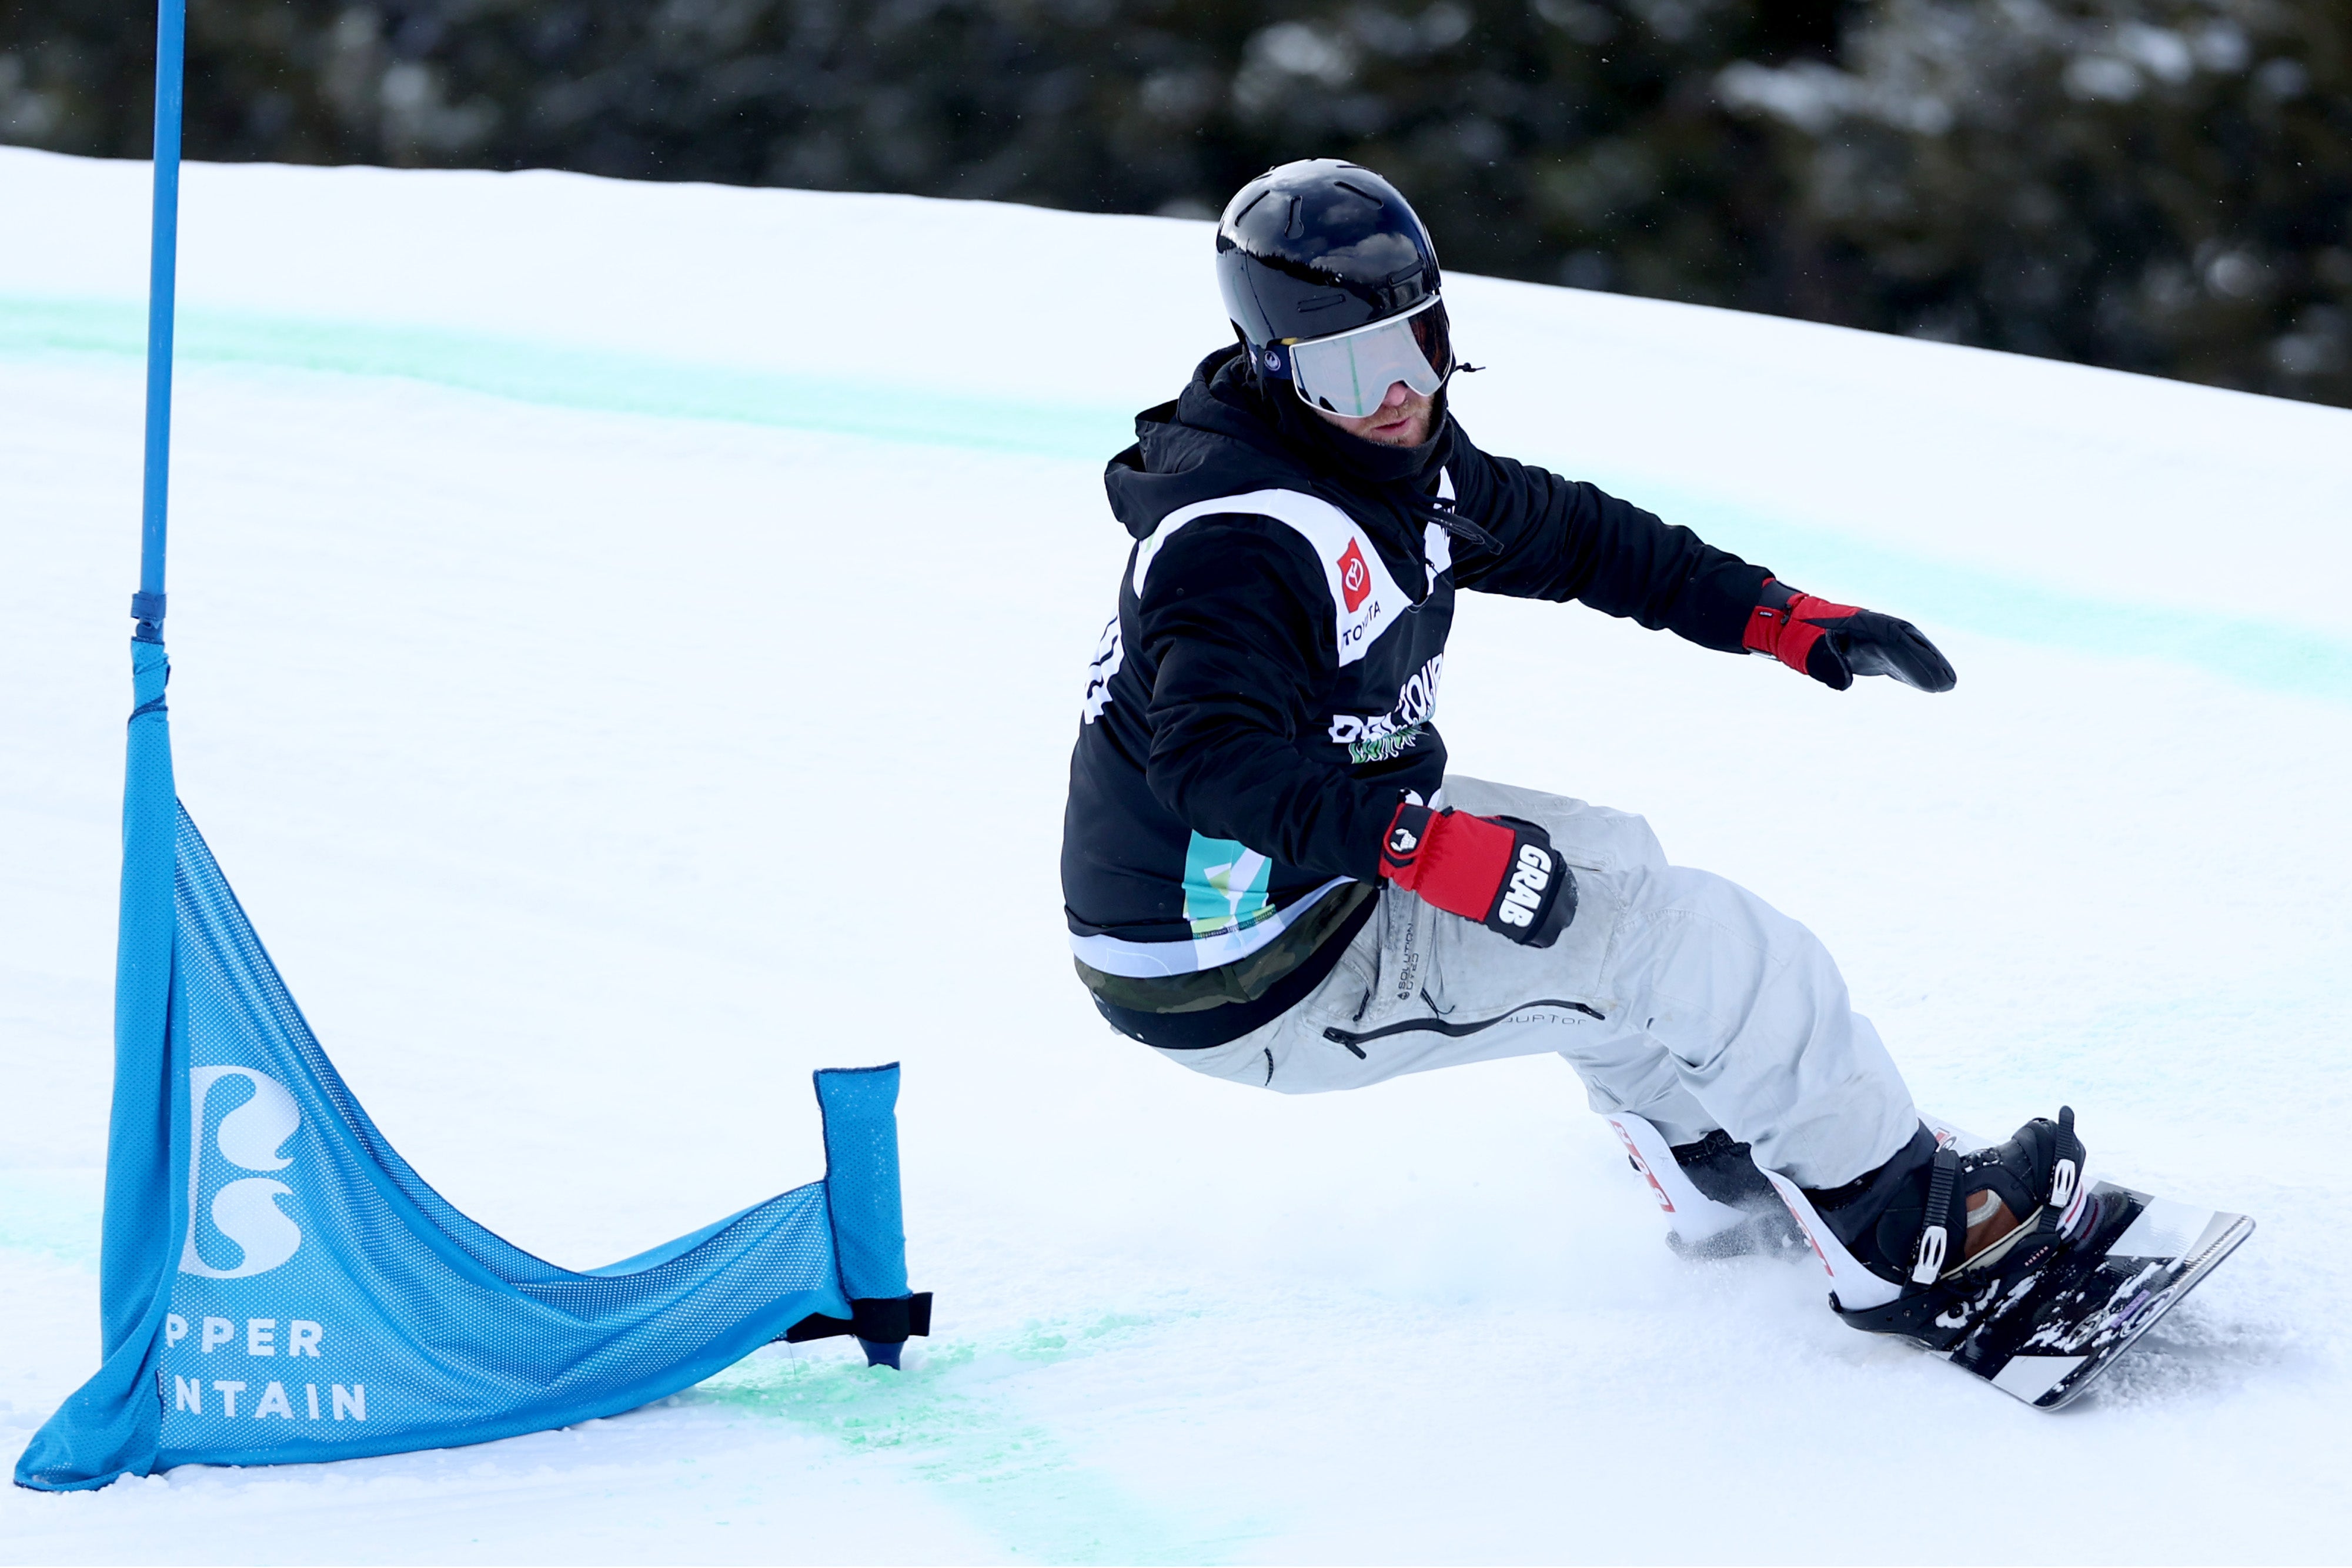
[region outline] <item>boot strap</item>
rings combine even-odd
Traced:
[[[1910,1279],[1915,1284],[1931,1284],[1940,1277],[1950,1246],[1948,1215],[1960,1157],[1948,1144],[1940,1143],[1935,1153],[1925,1223],[1915,1249]]]

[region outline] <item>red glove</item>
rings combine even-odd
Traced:
[[[1573,919],[1577,900],[1573,875],[1554,852],[1544,831],[1531,823],[1432,810],[1411,802],[1400,805],[1386,832],[1381,863],[1381,875],[1438,908],[1483,924],[1498,934],[1526,946],[1549,946]]]
[[[1750,652],[1767,654],[1837,690],[1848,689],[1856,675],[1886,674],[1925,692],[1951,690],[1957,676],[1939,651],[1908,622],[1798,592],[1769,578],[1746,627],[1743,643]]]

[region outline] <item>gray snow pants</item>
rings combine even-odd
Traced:
[[[1670,864],[1643,819],[1568,799],[1454,776],[1447,780],[1444,803],[1478,815],[1512,815],[1541,824],[1578,880],[1575,920],[1551,948],[1526,947],[1390,886],[1331,974],[1296,1008],[1223,1047],[1161,1053],[1201,1072],[1291,1093],[1362,1087],[1402,1074],[1506,1057],[1558,1052],[1580,1073],[1594,1111],[1640,1114],[1677,1145],[1720,1128],[1751,1145],[1758,1163],[1811,1188],[1841,1185],[1892,1158],[1920,1125],[1907,1089],[1872,1024],[1852,1010],[1843,980],[1823,945],[1807,929],[1723,877]]]

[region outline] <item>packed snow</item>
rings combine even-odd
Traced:
[[[5,1562],[2339,1561],[2352,1537],[2344,1446],[2352,866],[2352,413],[1724,312],[1465,277],[1451,280],[1464,423],[1487,446],[1601,482],[1819,592],[1916,619],[1961,672],[1948,697],[1870,682],[1846,695],[1575,609],[1465,597],[1441,717],[1460,769],[1645,812],[1673,856],[1752,885],[1825,936],[1927,1106],[1989,1131],[2073,1103],[2101,1172],[2255,1215],[2261,1231],[2076,1408],[2048,1416],[1829,1316],[1816,1264],[1677,1260],[1649,1197],[1560,1061],[1521,1059],[1313,1099],[1265,1094],[1185,1072],[1105,1030],[1069,971],[1055,861],[1081,681],[1127,549],[1097,478],[1129,423],[1226,337],[1202,224],[886,197],[611,183],[574,176],[191,166],[185,182],[169,634],[179,787],[330,1054],[402,1153],[462,1208],[523,1247],[573,1267],[602,1265],[822,1173],[810,1070],[898,1059],[911,1270],[939,1315],[905,1374],[866,1370],[842,1341],[766,1352],[656,1408],[487,1446],[289,1469],[185,1469],[81,1495],[0,1494]],[[4,150],[0,170],[0,1455],[8,1458],[94,1366],[128,598],[136,578],[147,168]]]

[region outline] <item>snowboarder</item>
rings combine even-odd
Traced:
[[[1455,358],[1432,240],[1399,191],[1363,167],[1316,159],[1272,169],[1236,193],[1217,227],[1215,268],[1238,341],[1207,355],[1179,398],[1137,416],[1138,441],[1107,466],[1110,507],[1136,542],[1089,674],[1065,823],[1063,881],[1077,972],[1112,1027],[1195,1071],[1291,1093],[1346,1089],[1452,1064],[1557,1051],[1581,1075],[1593,1107],[1650,1140],[1649,1172],[1732,1212],[1795,1212],[1832,1270],[1838,1310],[1857,1326],[1916,1334],[1923,1316],[2064,1245],[2082,1220],[2073,1116],[2030,1122],[2006,1143],[1962,1155],[1926,1127],[1891,1058],[1817,937],[1742,886],[1669,862],[1641,817],[1449,773],[1433,715],[1457,590],[1579,602],[1725,653],[1768,655],[1836,690],[1880,674],[1931,694],[1955,685],[1951,665],[1906,621],[1813,597],[1598,488],[1481,451],[1446,408]]]

